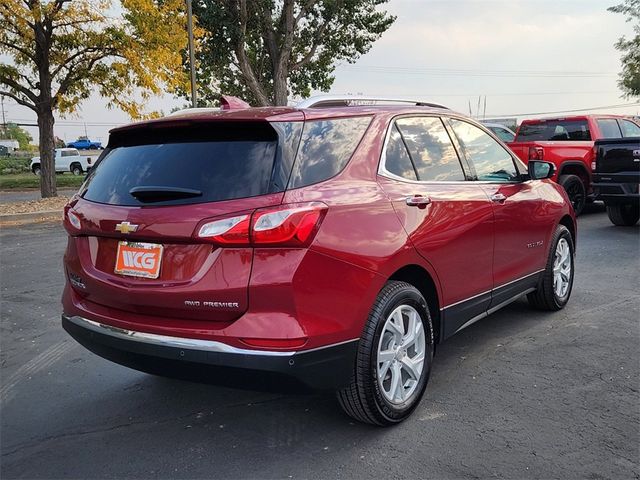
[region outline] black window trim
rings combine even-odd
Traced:
[[[445,118],[441,113],[435,113],[426,112],[424,113],[417,113],[403,114],[392,117],[387,127],[377,170],[377,174],[386,178],[407,183],[424,185],[429,184],[456,184],[465,183],[472,180],[471,171],[468,165],[467,159],[461,155],[455,140],[452,136],[452,132],[449,131],[448,123]],[[392,130],[395,126],[400,133],[403,143],[411,160],[417,179],[418,177],[414,161],[401,133],[400,129],[396,127],[396,121],[406,118],[414,118],[416,117],[420,118],[429,117],[439,118],[448,135],[455,152],[457,156],[465,178],[464,180],[412,180],[401,177],[391,172],[386,169],[386,153]]]
[[[504,144],[495,134],[481,124],[473,121],[471,119],[460,116],[450,115],[446,115],[446,124],[451,131],[450,135],[454,135],[461,151],[469,168],[472,173],[472,177],[470,180],[477,184],[494,184],[498,185],[513,184],[518,184],[529,180],[528,174],[522,173],[518,165],[519,160]],[[456,134],[450,122],[451,119],[453,119],[464,122],[479,128],[482,131],[486,133],[500,145],[510,157],[514,166],[515,170],[518,174],[518,179],[511,181],[499,181],[479,180],[473,163]]]

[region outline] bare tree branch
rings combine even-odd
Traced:
[[[290,67],[290,71],[293,71],[303,67],[309,63],[313,58],[316,52],[322,41],[322,36],[326,29],[327,23],[323,23],[317,31],[314,40],[314,42],[311,48],[303,58],[294,64]]]
[[[34,103],[34,106],[38,101],[38,97],[31,91],[25,87],[21,85],[13,79],[5,75],[0,72],[0,84],[3,84],[22,94]]]
[[[34,111],[36,111],[36,109],[35,105],[28,102],[14,94],[10,92],[6,91],[0,91],[0,96],[6,96],[13,99],[14,100],[19,104],[29,108]]]
[[[0,40],[0,45],[2,45],[7,48],[12,49],[22,54],[31,60],[35,62],[35,58],[30,52],[25,49],[20,47],[14,43],[7,42],[2,40]]]
[[[238,15],[240,23],[240,31],[235,48],[235,52],[238,59],[240,69],[247,82],[249,87],[262,105],[268,105],[269,101],[263,89],[257,79],[246,54],[245,46],[247,23],[248,18],[246,0],[238,0]]]

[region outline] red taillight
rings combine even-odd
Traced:
[[[533,160],[542,161],[544,156],[544,149],[541,147],[529,147],[529,157],[528,155],[529,160]]]
[[[82,223],[80,218],[78,214],[74,212],[70,204],[66,204],[63,210],[63,225],[64,227],[70,235],[78,235],[82,228]]]
[[[205,223],[199,228],[197,237],[223,246],[245,246],[249,245],[249,237],[250,213],[213,221]]]
[[[196,237],[222,246],[250,246],[303,247],[309,245],[313,239],[328,208],[325,204],[318,202],[301,204],[289,204],[255,210],[252,214],[248,213],[231,217],[209,221],[201,225],[197,231]]]
[[[253,244],[262,246],[273,245],[295,247],[307,246],[312,239],[327,209],[326,205],[319,203],[310,203],[312,204],[286,205],[274,208],[260,209],[253,214],[251,232]]]

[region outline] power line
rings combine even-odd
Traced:
[[[490,70],[474,69],[415,67],[384,66],[368,65],[354,65],[342,64],[337,68],[365,71],[372,73],[391,74],[427,75],[438,76],[469,76],[492,77],[523,77],[546,78],[555,78],[559,77],[568,78],[583,78],[616,77],[617,73],[608,72],[586,71],[551,71],[529,70]]]
[[[640,102],[634,102],[636,103],[621,104],[604,106],[576,109],[563,110],[555,111],[539,112],[517,113],[506,114],[496,115],[488,115],[487,118],[519,117],[526,116],[539,115],[556,114],[567,113],[584,112],[594,110],[599,110],[621,108],[629,107],[640,106]]]

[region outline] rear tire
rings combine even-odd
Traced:
[[[527,298],[531,306],[541,310],[556,311],[564,308],[570,297],[574,278],[574,248],[573,239],[568,229],[564,225],[559,225],[553,236],[546,266],[537,290],[528,294]]]
[[[76,164],[75,164],[71,166],[71,171],[73,175],[78,176],[82,175],[83,174],[83,170],[81,166]]]
[[[383,426],[396,424],[407,418],[418,405],[428,382],[433,355],[433,327],[425,299],[417,289],[408,283],[390,280],[381,290],[372,308],[360,339],[351,382],[349,386],[337,392],[338,401],[346,413],[353,418],[362,422]]]
[[[37,165],[33,167],[32,170],[35,175],[40,176],[41,174],[41,167],[38,165]]]
[[[582,212],[586,203],[586,188],[580,177],[573,175],[561,175],[558,180],[558,182],[565,190],[573,206],[576,216],[580,215]]]
[[[634,226],[640,219],[640,204],[620,204],[618,205],[608,205],[606,206],[608,217],[613,224],[617,226]]]

